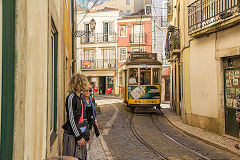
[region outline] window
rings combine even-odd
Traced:
[[[151,14],[151,6],[146,6],[146,14]]]
[[[114,34],[114,23],[112,22],[104,22],[103,25],[103,40],[104,42],[113,41],[115,39]]]
[[[116,63],[115,60],[115,54],[113,49],[104,49],[103,52],[103,60],[104,58],[103,63],[104,66],[102,66],[106,69],[109,68],[114,68]]]
[[[120,61],[125,61],[126,59],[126,48],[120,48]]]
[[[85,24],[84,27],[84,34],[85,34],[84,38],[84,42],[89,42],[89,36],[90,28],[89,30],[90,25],[89,24]]]
[[[132,43],[141,43],[145,42],[144,39],[145,41],[144,34],[143,24],[135,24],[137,25],[133,25],[133,30]]]
[[[82,62],[82,67],[83,69],[87,69],[94,68],[94,61],[95,57],[94,50],[92,49],[90,50],[84,50],[84,60]]]
[[[127,35],[127,26],[125,25],[120,25],[119,30],[119,36],[122,37],[126,37]]]
[[[136,68],[130,68],[129,71],[129,85],[137,85],[138,83],[138,69]]]
[[[154,68],[153,71],[153,85],[159,85],[160,83],[160,76],[159,78],[160,74],[160,69],[156,68]]]
[[[130,5],[130,0],[126,0],[126,4],[129,5]]]
[[[151,83],[151,69],[149,68],[141,68],[140,71],[140,85],[150,85]]]
[[[50,85],[49,83],[50,91],[50,129],[50,144],[51,146],[56,136],[57,122],[57,62],[58,44],[58,35],[56,30],[54,24],[52,24],[51,37],[51,47],[50,64],[49,64],[51,69],[50,70]]]
[[[112,88],[113,91],[114,88],[114,77],[107,77],[107,88]]]

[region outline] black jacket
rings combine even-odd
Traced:
[[[66,98],[66,105],[65,105],[67,116],[67,120],[65,124],[62,127],[66,132],[75,136],[76,138],[76,140],[80,140],[83,136],[85,138],[83,133],[81,131],[77,126],[82,113],[82,102],[81,98],[74,93],[70,93]],[[85,107],[83,107],[83,119],[86,120],[87,120],[87,117]]]

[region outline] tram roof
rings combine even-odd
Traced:
[[[139,65],[143,64],[152,65],[162,65],[161,62],[160,63],[157,59],[157,54],[155,53],[138,52],[131,52],[130,54],[130,58],[122,65]]]

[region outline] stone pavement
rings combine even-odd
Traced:
[[[203,141],[218,148],[222,149],[227,150],[240,156],[240,151],[236,149],[235,149],[234,145],[237,143],[240,143],[240,139],[232,137],[225,135],[220,135],[213,133],[207,131],[202,129],[184,124],[181,118],[171,109],[169,104],[163,104],[161,105],[162,109],[161,110],[164,115],[169,121],[172,124],[177,128],[181,130],[186,134]],[[98,139],[94,136],[92,144],[88,153],[88,159],[91,160],[99,160],[97,159],[106,160],[111,160],[113,159],[106,143],[102,136],[101,135]],[[98,106],[101,105],[115,103],[120,103],[123,101],[120,99],[112,99],[109,97],[110,98],[106,101],[102,100],[96,100],[96,104],[97,102]]]
[[[225,135],[220,135],[213,133],[207,131],[202,129],[184,124],[183,121],[180,116],[177,115],[169,106],[169,104],[164,104],[161,110],[164,115],[170,122],[172,124],[177,128],[183,131],[184,133],[189,135],[200,140],[204,141],[204,142],[214,146],[221,149],[227,150],[240,156],[240,150],[238,150],[233,146],[237,143],[240,143],[240,140],[237,138],[232,137]]]

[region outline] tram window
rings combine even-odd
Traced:
[[[138,69],[134,68],[130,68],[129,71],[129,84],[132,85],[137,85],[138,83]]]
[[[151,69],[149,68],[143,68],[141,69],[140,70],[140,85],[150,85],[151,83]]]
[[[153,85],[159,85],[160,80],[159,82],[160,79],[160,77],[159,79],[160,75],[159,77],[160,69],[153,69]]]

